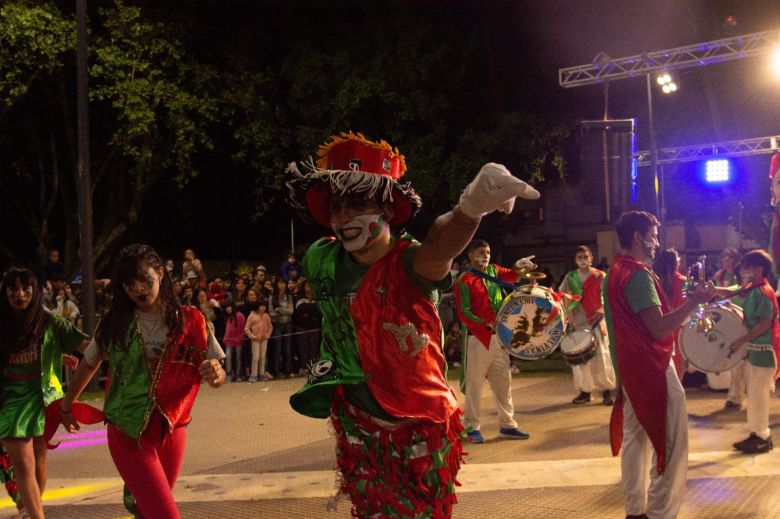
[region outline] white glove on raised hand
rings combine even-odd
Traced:
[[[518,270],[524,270],[529,271],[533,270],[537,268],[537,266],[532,260],[536,255],[530,255],[532,256],[525,257],[520,259],[515,262],[515,268]]]
[[[538,191],[525,182],[515,177],[502,165],[494,163],[488,163],[483,166],[476,177],[466,188],[460,198],[458,206],[463,213],[472,218],[478,218],[497,209],[502,212],[510,214],[514,206],[515,198],[519,196],[528,199],[537,199],[541,196]]]

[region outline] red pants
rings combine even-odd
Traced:
[[[135,498],[138,509],[144,518],[152,519],[180,519],[180,515],[173,497],[172,491],[179,473],[186,443],[186,427],[178,427],[169,435],[167,426],[159,413],[154,411],[147,427],[142,436],[140,447],[137,442],[112,424],[107,426],[107,435],[109,451],[120,475]]]

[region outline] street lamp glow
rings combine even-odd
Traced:
[[[771,66],[775,76],[780,77],[780,46],[772,53]]]
[[[657,83],[662,86],[666,84],[668,84],[672,82],[672,78],[671,78],[670,74],[666,73],[663,74],[658,76],[657,79]]]

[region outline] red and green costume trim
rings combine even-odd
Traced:
[[[573,270],[567,273],[566,277],[569,294],[579,296],[567,310],[572,310],[577,304],[581,305],[590,324],[594,324],[594,317],[597,311],[603,306],[601,290],[604,277],[604,272],[594,268],[589,268],[589,275],[584,282],[580,278],[578,269]]]
[[[340,388],[335,395],[331,417],[337,437],[337,461],[341,473],[340,492],[350,496],[353,506],[352,515],[356,518],[390,517],[442,519],[451,517],[453,505],[457,503],[455,487],[460,485],[455,478],[463,459],[462,443],[465,438],[465,430],[461,422],[461,411],[457,410],[445,422],[439,423],[425,421],[409,420],[390,426],[380,423],[347,402]]]
[[[606,282],[605,312],[610,332],[610,347],[620,384],[630,400],[638,421],[646,432],[657,454],[657,473],[663,474],[666,463],[666,415],[668,394],[665,374],[671,358],[674,345],[674,333],[659,340],[654,339],[650,331],[641,319],[632,309],[625,295],[629,282],[634,274],[644,269],[652,278],[661,304],[661,310],[664,315],[670,311],[666,296],[657,277],[646,265],[627,255],[617,255],[607,275]],[[623,391],[618,391],[610,422],[610,438],[613,455],[617,455],[622,445],[623,435]]]
[[[135,323],[131,323],[128,333],[128,349],[119,349],[114,345],[109,346],[109,374],[111,382],[107,388],[104,409],[106,420],[112,423],[129,436],[139,441],[152,413],[157,409],[168,423],[170,433],[177,426],[187,425],[191,420],[190,414],[201,385],[200,364],[206,357],[208,348],[206,323],[202,314],[193,307],[182,307],[184,326],[183,331],[174,331],[164,349],[161,357],[150,367],[147,362],[146,354],[141,344],[140,331]]]
[[[504,298],[500,285],[477,276],[469,272],[465,272],[458,277],[454,287],[454,293],[458,318],[465,326],[470,334],[478,338],[485,348],[488,349],[493,331],[488,326],[495,322],[496,316],[501,307]],[[520,275],[516,271],[490,263],[484,272],[488,275],[508,283],[516,283]]]

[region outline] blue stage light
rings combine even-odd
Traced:
[[[709,183],[719,183],[728,182],[730,179],[730,165],[728,160],[722,159],[710,160],[706,162],[705,173],[705,180]]]

